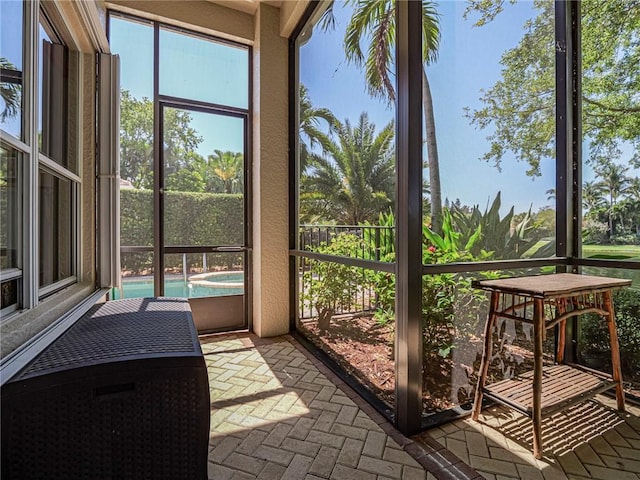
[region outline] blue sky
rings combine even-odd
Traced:
[[[243,108],[248,108],[248,55],[246,50],[175,33],[161,29],[160,38],[160,94]],[[110,43],[112,51],[121,57],[121,87],[139,99],[143,97],[153,99],[153,29],[150,25],[131,22],[112,17],[110,27]],[[226,117],[198,112],[191,112],[191,124],[203,139],[197,150],[204,158],[213,153],[215,149],[242,152],[244,136],[242,121],[234,117]]]
[[[458,198],[466,205],[478,204],[482,209],[501,190],[503,214],[514,204],[516,211],[526,211],[531,205],[534,211],[546,206],[554,206],[554,200],[549,200],[546,191],[555,187],[555,159],[541,159],[541,177],[526,176],[528,164],[518,161],[510,151],[504,155],[501,173],[492,164],[480,159],[491,147],[486,137],[491,134],[491,129],[477,130],[464,115],[464,108],[481,109],[481,89],[488,90],[501,78],[500,58],[505,51],[517,45],[523,35],[525,21],[538,15],[532,1],[519,1],[514,6],[505,1],[505,9],[493,21],[482,27],[473,27],[474,17],[462,18],[468,2],[447,0],[438,2],[441,36],[438,62],[427,67],[433,96],[443,196],[452,201]],[[344,61],[343,36],[353,7],[334,6],[336,29],[325,33],[319,28],[315,28],[309,41],[300,48],[300,80],[308,87],[310,98],[315,106],[328,108],[341,120],[356,121],[362,111],[366,111],[379,130],[395,116],[395,111],[383,101],[371,98],[366,91],[363,71]],[[593,174],[588,165],[584,168],[584,180],[593,180]],[[428,181],[428,172],[424,171],[424,179]],[[585,158],[589,146],[585,143]],[[363,45],[363,52],[369,46]]]
[[[547,200],[547,190],[555,187],[555,166],[551,158],[541,162],[542,177],[526,177],[527,164],[518,162],[509,152],[502,161],[502,172],[480,159],[489,147],[486,138],[489,132],[476,130],[464,116],[464,107],[479,108],[480,88],[489,89],[500,77],[500,57],[505,50],[516,45],[522,36],[522,24],[534,14],[532,2],[520,2],[513,7],[509,6],[490,24],[480,28],[472,27],[473,19],[463,20],[466,1],[440,1],[437,10],[440,15],[441,39],[438,62],[427,67],[432,91],[440,164],[443,197],[453,201],[458,198],[466,205],[479,204],[482,209],[501,189],[503,212],[514,204],[517,211],[527,210],[532,204],[534,210],[554,202]],[[373,99],[366,93],[364,75],[360,69],[344,62],[343,37],[352,7],[334,9],[336,17],[336,29],[325,33],[316,27],[310,40],[300,50],[300,79],[307,86],[314,105],[329,108],[340,120],[349,119],[354,122],[362,111],[367,111],[371,120],[380,128],[394,118],[395,112],[382,101]],[[425,182],[429,174],[425,171]]]

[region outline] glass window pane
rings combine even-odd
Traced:
[[[164,28],[160,32],[160,57],[159,61],[160,87],[160,94],[241,108],[248,108],[248,100],[249,58],[247,49],[196,36],[177,32]]]
[[[166,246],[199,245],[244,245],[244,175],[245,171],[244,148],[244,119],[171,108],[164,108],[163,142],[165,146],[164,157],[165,186],[164,203],[164,238]]]
[[[332,6],[333,25],[327,27],[323,11],[318,11],[307,24],[298,39],[300,81],[298,98],[299,221],[302,235],[312,236],[327,225],[360,229],[364,224],[394,226],[393,212],[395,205],[395,89],[394,67],[395,44],[391,35],[383,35],[386,40],[377,48],[370,47],[378,41],[373,35],[384,30],[383,22],[362,30],[355,40],[348,41],[347,31],[357,20],[357,16],[362,13],[362,2],[334,2]],[[393,2],[379,2],[380,7],[387,10],[388,15],[380,14],[379,18],[393,18]],[[385,55],[382,64],[372,73],[367,68],[381,52]],[[357,51],[364,56],[360,62]]]
[[[131,97],[140,100],[144,98],[153,99],[153,28],[152,24],[139,20],[121,18],[114,15],[109,16],[110,45],[112,53],[120,56],[121,77],[120,82],[122,90],[128,92]],[[135,48],[130,47],[135,44]]]
[[[21,268],[20,248],[21,242],[22,215],[21,178],[20,172],[21,166],[21,154],[13,148],[2,145],[0,149],[0,269]]]
[[[63,45],[52,43],[52,37],[53,33],[46,24],[40,22],[39,31],[39,73],[38,77],[39,89],[39,101],[40,111],[38,140],[41,153],[62,166],[76,173],[77,167],[75,159],[68,155],[67,142],[67,132],[69,89],[68,52]]]
[[[640,32],[640,8],[628,0],[613,0],[605,3],[583,3],[581,9],[582,41],[582,85],[583,91],[582,112],[583,150],[582,221],[583,257],[640,262],[640,113],[638,109],[640,74],[640,50],[637,45]]]
[[[443,2],[423,7],[423,29],[430,33],[424,65],[425,83],[422,104],[425,119],[424,176],[424,218],[434,235],[424,241],[424,263],[434,263],[548,257],[555,255],[555,92],[554,1],[543,0],[534,2],[507,2],[494,19],[487,2]],[[444,248],[438,238],[455,238]]]
[[[0,310],[8,309],[8,311],[14,310],[18,307],[19,297],[19,290],[21,283],[21,279],[15,279],[11,280],[5,281],[0,285]]]
[[[613,292],[613,300],[619,344],[623,382],[626,389],[636,397],[640,396],[640,270],[629,270],[601,267],[583,267],[583,274],[628,279],[633,281],[631,286]],[[585,366],[611,374],[611,351],[606,323],[600,316],[593,314],[581,316],[578,325],[578,360]]]
[[[393,274],[336,263],[299,258],[299,292],[297,331],[326,353],[342,368],[390,409],[395,406],[395,372],[394,343],[395,319],[395,279]]]
[[[113,53],[120,56],[121,85],[120,138],[120,207],[121,235],[120,242],[122,247],[150,247],[145,252],[121,252],[121,274],[123,278],[123,288],[114,291],[114,298],[127,298],[154,295],[153,265],[154,257],[152,252],[154,241],[153,216],[153,185],[154,179],[153,160],[153,26],[149,22],[109,15],[110,45]]]
[[[0,118],[0,127],[6,132],[22,140],[22,103],[23,81],[22,75],[23,55],[23,11],[25,3],[16,1],[1,1],[0,6]]]
[[[74,275],[73,267],[74,263],[74,240],[72,227],[73,221],[72,182],[58,177],[41,169],[39,176],[39,261],[40,274],[39,286],[44,287]]]
[[[554,273],[554,267],[537,268],[460,274],[446,273],[423,276],[422,299],[423,355],[423,403],[425,416],[461,405],[466,410],[472,407],[483,348],[483,330],[488,317],[490,296],[487,292],[470,287],[472,280],[492,279],[500,277],[524,276]],[[492,361],[489,367],[487,384],[515,376],[533,368],[533,326],[520,320],[499,317],[493,331]],[[555,339],[554,330],[548,330],[543,345],[543,360],[548,363],[554,363]],[[531,319],[533,309],[529,308],[525,317]],[[506,294],[501,301],[513,301]],[[516,312],[520,317],[523,313],[521,309]]]

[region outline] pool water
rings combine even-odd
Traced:
[[[183,280],[165,280],[165,297],[190,298],[197,298],[213,296],[240,295],[244,293],[243,283],[239,283],[236,276],[234,284],[239,286],[220,288],[206,286],[193,285]],[[153,280],[140,280],[130,281],[124,280],[122,284],[122,290],[118,289],[112,289],[112,294],[114,299],[129,298],[135,298],[154,297]],[[123,294],[121,297],[121,290]]]

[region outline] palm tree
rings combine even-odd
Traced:
[[[306,193],[300,196],[307,209],[307,213],[314,213],[325,220],[334,221],[342,224],[357,225],[367,221],[373,222],[377,220],[380,212],[387,210],[393,204],[394,194],[394,123],[390,122],[377,135],[374,123],[369,122],[367,114],[363,112],[354,126],[347,120],[336,130],[337,142],[329,142],[326,155],[313,154],[312,166],[308,174],[303,178]]]
[[[386,98],[391,104],[395,99],[395,90],[391,75],[393,58],[392,54],[395,49],[395,14],[396,0],[348,0],[346,4],[353,4],[355,8],[346,30],[344,43],[347,60],[365,69],[365,75],[369,93],[375,97]],[[431,194],[431,224],[434,231],[441,233],[442,225],[442,200],[438,153],[432,95],[426,70],[423,66],[422,85],[422,99],[424,115],[427,152],[427,162],[429,170],[429,186]],[[437,58],[440,38],[439,21],[435,3],[422,0],[422,26],[423,62],[425,66],[434,62]],[[365,56],[361,48],[361,42],[366,36],[369,40],[369,46]]]
[[[556,190],[555,188],[551,188],[551,189],[546,190],[547,198],[548,201],[555,201],[556,199]]]
[[[610,238],[614,235],[613,224],[613,214],[618,197],[626,192],[629,186],[629,178],[626,174],[630,167],[617,164],[608,159],[603,159],[598,162],[594,169],[596,174],[600,179],[599,184],[609,197],[609,232]]]
[[[299,121],[300,143],[300,169],[301,173],[305,173],[310,157],[310,149],[318,145],[326,152],[330,141],[328,135],[319,129],[321,121],[326,121],[330,132],[335,131],[339,123],[337,119],[329,109],[316,107],[312,105],[308,90],[305,85],[301,84],[299,94]],[[308,144],[304,140],[308,140]]]
[[[19,113],[21,106],[21,85],[7,81],[2,81],[0,84],[0,97],[4,103],[4,105],[0,114],[0,121],[4,122],[8,119],[14,117]],[[15,66],[4,57],[0,57],[0,69],[5,70],[16,70]]]
[[[603,196],[603,191],[601,185],[594,181],[589,182],[584,182],[582,190],[582,198],[583,208],[590,211],[598,208],[603,206],[605,203]]]
[[[225,193],[241,193],[243,185],[243,171],[244,163],[243,154],[238,152],[224,151],[215,149],[213,155],[208,155],[208,160],[209,166],[217,177],[222,181],[223,189]]]

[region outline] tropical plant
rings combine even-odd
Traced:
[[[583,208],[590,211],[605,206],[605,201],[603,197],[603,192],[601,184],[597,182],[593,181],[587,181],[589,182],[584,182],[582,190],[582,198]]]
[[[318,317],[318,327],[321,334],[329,330],[331,318],[340,308],[344,308],[351,304],[354,294],[358,289],[361,282],[356,267],[350,266],[335,262],[311,259],[308,264],[309,268],[304,273],[304,284],[308,287],[301,293],[301,301],[310,303],[315,309]],[[353,234],[339,234],[333,238],[330,243],[322,243],[312,250],[319,253],[349,257],[357,256],[362,250],[362,240]]]
[[[344,42],[345,53],[348,61],[364,68],[368,91],[372,96],[386,99],[391,104],[395,99],[395,88],[391,76],[395,44],[396,0],[348,0],[346,5],[353,5],[354,9],[346,30]],[[439,162],[432,96],[426,69],[423,68],[422,97],[425,125],[427,160],[429,179],[431,218],[432,229],[440,232],[442,220],[442,201]],[[439,21],[435,2],[422,0],[422,30],[423,60],[425,67],[437,60],[440,37]],[[368,48],[365,55],[361,46],[364,40],[368,40]]]
[[[501,198],[501,192],[498,192],[490,207],[481,212],[476,204],[470,214],[454,205],[451,212],[452,223],[456,231],[461,236],[460,243],[467,244],[480,231],[480,238],[472,243],[469,248],[470,252],[477,257],[485,257],[489,255],[494,259],[511,259],[520,258],[541,240],[543,232],[534,221],[530,210],[517,220],[514,219],[514,209],[513,205],[504,217],[500,218]],[[548,242],[533,253],[537,257],[545,257],[554,255],[555,242]]]
[[[394,126],[392,121],[376,134],[375,124],[369,122],[367,114],[362,113],[357,124],[353,125],[347,120],[337,129],[337,142],[328,142],[326,155],[312,153],[312,166],[302,180],[304,188],[301,192],[301,210],[307,215],[312,214],[340,224],[355,225],[374,220],[380,212],[392,206],[395,194],[394,175]]]
[[[309,160],[311,149],[317,146],[321,147],[323,151],[327,151],[330,143],[329,136],[319,128],[322,120],[327,124],[329,133],[336,130],[340,123],[329,109],[316,107],[312,104],[307,87],[300,83],[299,98],[299,120],[300,142],[300,171],[302,175],[306,171]]]
[[[4,81],[0,81],[0,97],[4,104],[0,113],[0,121],[4,122],[8,119],[17,116],[21,107],[21,85],[15,83]],[[4,70],[16,70],[16,67],[4,57],[0,57],[0,68]]]
[[[638,382],[640,378],[640,331],[637,326],[637,321],[640,316],[640,291],[632,288],[615,291],[613,297],[615,308],[616,325],[620,346],[620,356],[623,372],[623,378]],[[593,354],[605,357],[604,364],[610,364],[610,346],[608,329],[603,318],[595,314],[586,314],[581,319],[579,326],[579,338],[578,345],[584,361],[586,355]],[[597,368],[603,368],[603,365],[593,365]]]
[[[213,155],[208,155],[208,168],[212,170],[215,175],[222,183],[222,193],[243,193],[244,156],[241,152],[223,151],[215,149]]]
[[[437,354],[442,357],[448,357],[457,341],[475,332],[486,302],[486,295],[471,286],[471,278],[456,273],[444,273],[423,276],[422,300],[423,343],[425,354]],[[479,224],[474,233],[465,240],[460,232],[455,231],[450,212],[445,210],[443,214],[442,234],[423,226],[423,264],[466,262],[486,259],[490,255],[483,251],[480,258],[471,253],[481,237],[481,228]]]
[[[381,212],[379,215],[377,224],[373,225],[368,222],[364,222],[363,227],[363,238],[368,252],[373,253],[370,259],[375,260],[382,260],[395,253],[395,223],[394,214],[391,210],[387,213]]]

